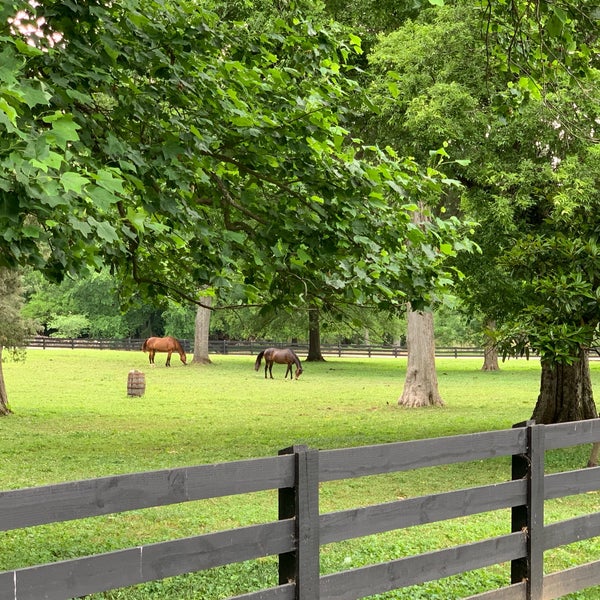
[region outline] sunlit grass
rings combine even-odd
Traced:
[[[213,356],[213,365],[183,367],[175,356],[170,369],[164,367],[164,354],[151,369],[143,352],[64,350],[30,350],[25,363],[6,362],[4,370],[13,415],[0,420],[0,490],[115,474],[274,455],[281,449],[297,443],[320,449],[383,443],[509,428],[531,416],[539,389],[540,366],[536,361],[509,361],[496,373],[481,372],[481,359],[437,359],[437,371],[444,408],[404,409],[396,405],[404,384],[405,359],[329,359],[323,363],[308,363],[299,381],[283,380],[284,366],[274,366],[274,380],[265,380],[262,370],[254,372],[254,356]],[[0,570],[56,560],[253,523],[276,518],[276,496],[274,492],[196,502],[0,534]],[[501,481],[510,477],[509,458],[324,484],[321,488],[321,511],[327,511]],[[504,533],[511,527],[509,511],[499,512],[326,546],[322,552],[322,572],[330,572]],[[276,560],[267,559],[102,594],[95,598],[215,599],[276,583]],[[458,598],[507,583],[507,565],[501,566],[382,596],[386,598]],[[547,553],[548,571],[597,558],[599,547],[593,540]],[[597,493],[548,503],[547,520],[558,520],[599,509]],[[584,447],[548,453],[548,472],[583,467],[590,449]],[[127,374],[132,368],[145,372],[146,392],[143,397],[127,397]],[[592,364],[594,384],[600,386],[600,365]],[[595,598],[581,593],[573,598]]]

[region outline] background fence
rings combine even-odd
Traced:
[[[544,576],[543,569],[544,551],[600,535],[600,512],[544,525],[544,501],[600,490],[600,467],[546,475],[543,468],[546,450],[600,441],[600,419],[545,426],[527,422],[506,430],[362,447],[319,451],[299,446],[280,451],[279,456],[100,478],[0,493],[0,531],[189,501],[266,490],[278,490],[279,520],[265,523],[0,573],[0,600],[61,600],[271,555],[279,555],[279,585],[235,597],[246,600],[352,600],[505,562],[511,561],[511,580],[504,586],[469,598],[484,600],[549,600],[600,583],[600,560]],[[388,562],[319,576],[319,553],[320,545],[500,509],[511,510],[511,530],[500,536],[412,556],[397,557]],[[482,461],[504,456],[512,456],[512,472],[504,482],[322,514],[319,510],[319,483],[471,461]]]
[[[140,350],[144,340],[134,338],[112,339],[88,339],[56,338],[39,336],[27,339],[26,343],[27,347],[48,349],[55,348],[66,348],[132,350]],[[298,343],[261,341],[209,340],[209,352],[215,354],[237,354],[241,355],[256,354],[267,347],[291,347],[300,355],[308,353],[308,343]],[[391,357],[407,357],[407,348],[395,345],[348,344],[321,344],[321,351],[324,356]],[[474,347],[443,347],[436,349],[436,355],[458,358],[463,357],[483,357],[483,349]],[[187,353],[191,353],[193,349],[193,340],[181,339],[182,345]]]

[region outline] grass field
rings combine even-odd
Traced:
[[[115,474],[274,455],[281,448],[300,443],[321,449],[391,442],[508,428],[531,417],[539,386],[539,364],[535,361],[510,361],[497,373],[480,372],[481,359],[442,359],[437,361],[440,390],[446,404],[445,408],[403,409],[397,406],[405,372],[405,359],[330,359],[323,363],[308,363],[299,381],[283,380],[284,366],[274,366],[274,381],[253,370],[254,357],[213,356],[213,365],[183,367],[175,356],[170,369],[164,368],[164,355],[157,355],[157,366],[151,369],[143,352],[64,350],[30,350],[24,363],[6,362],[3,367],[13,415],[0,419],[0,490]],[[258,522],[276,517],[275,494],[264,494],[197,502],[0,534],[0,571]],[[500,534],[510,530],[508,510],[466,520],[461,519],[323,547],[321,561],[323,574]],[[479,462],[322,485],[321,512],[509,479],[509,459]],[[93,596],[110,599],[215,600],[276,583],[276,560],[270,558]],[[507,584],[508,568],[504,565],[380,596],[393,599],[437,598],[449,600]],[[592,540],[546,553],[547,572],[598,558],[600,543]],[[546,503],[546,521],[559,520],[600,509],[600,497],[597,493]],[[547,454],[547,472],[583,467],[590,447],[554,451]],[[146,373],[146,394],[140,398],[127,396],[127,374],[133,367]],[[591,365],[595,389],[600,390],[600,365]],[[570,598],[598,598],[598,590],[571,595]]]

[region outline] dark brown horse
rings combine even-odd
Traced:
[[[171,353],[176,352],[179,354],[181,362],[185,365],[187,364],[187,360],[185,352],[180,342],[176,338],[169,336],[161,338],[159,337],[149,337],[143,344],[142,351],[149,353],[149,361],[152,366],[154,366],[154,358],[156,352],[167,352],[168,354],[165,366],[170,367]]]
[[[294,352],[294,351],[288,348],[282,349],[272,348],[268,348],[258,354],[255,364],[255,370],[258,372],[263,356],[265,360],[265,378],[267,378],[267,369],[272,379],[272,367],[274,363],[282,364],[286,364],[287,366],[286,372],[284,378],[287,378],[288,371],[290,375],[290,379],[292,379],[292,365],[296,365],[295,379],[299,378],[303,371],[299,358]]]

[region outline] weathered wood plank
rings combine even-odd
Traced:
[[[600,419],[591,419],[587,420],[549,425],[545,426],[545,434],[546,440],[545,444],[546,450],[562,448],[600,441]]]
[[[113,476],[46,486],[0,492],[0,531],[138,509],[235,494],[241,494],[293,485],[294,469],[293,457],[287,456],[265,458]]]
[[[600,513],[593,513],[546,525],[544,532],[544,550],[548,550],[557,547],[580,541],[594,537],[600,536]]]
[[[16,570],[0,574],[4,578],[14,574],[16,595],[10,600],[62,600],[186,573],[289,551],[294,547],[294,522],[290,520],[281,521],[159,543],[107,553]]]
[[[578,470],[548,475],[545,478],[545,498],[546,500],[595,491],[600,489],[600,467],[592,467]]]
[[[527,600],[526,596],[527,592],[527,587],[525,582],[519,583],[508,586],[467,597],[463,600]]]
[[[520,480],[402,500],[330,513],[321,515],[321,543],[325,544],[423,524],[521,505],[526,502],[527,485],[525,480]]]
[[[547,575],[544,580],[544,593],[543,600],[552,600],[563,597],[564,595],[587,588],[600,585],[600,561],[596,561]]]
[[[285,584],[274,588],[270,588],[233,597],[229,600],[295,600],[295,584]]]
[[[320,481],[327,481],[409,470],[414,469],[518,454],[526,452],[526,429],[522,428],[448,437],[333,450],[320,451]]]
[[[450,576],[459,573],[485,567],[496,563],[508,561],[520,556],[524,556],[526,551],[526,536],[520,533],[514,533],[508,535],[470,544],[400,559],[388,562],[323,576],[321,580],[321,600],[357,600],[366,596],[383,593],[388,591]]]
[[[0,600],[15,600],[15,575],[14,571],[10,571],[6,572],[0,573]]]

